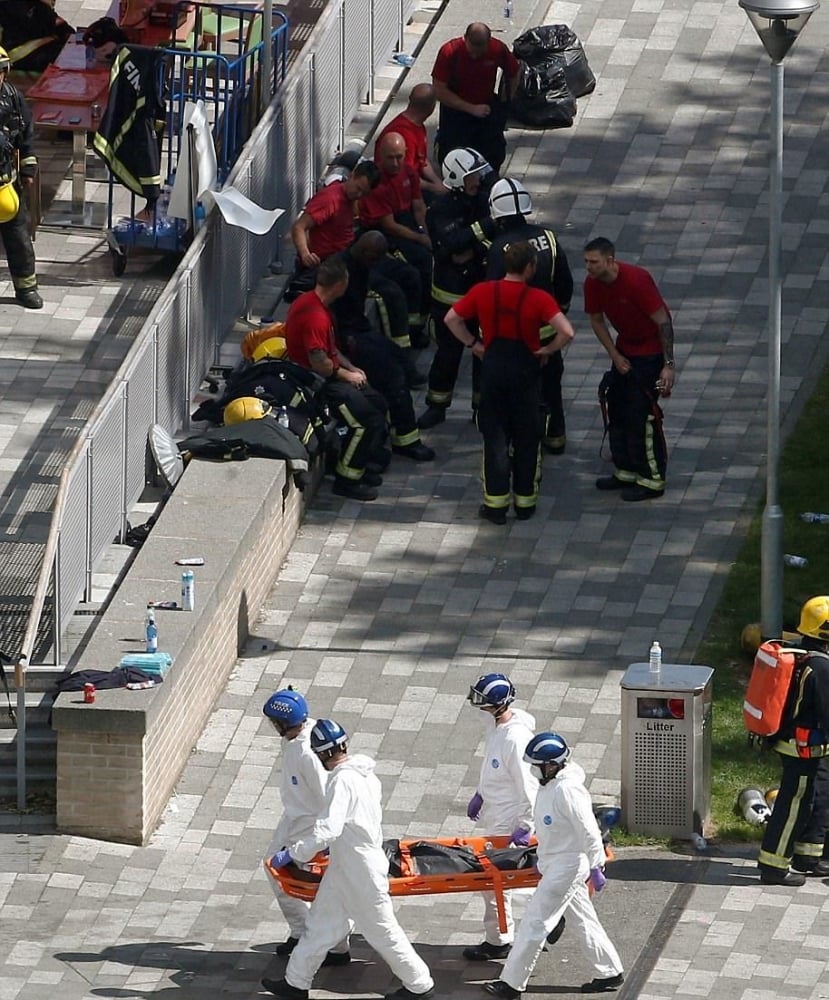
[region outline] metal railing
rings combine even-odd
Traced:
[[[146,435],[151,422],[176,430],[187,426],[192,397],[206,370],[217,361],[223,334],[245,309],[248,296],[277,254],[284,231],[308,199],[333,152],[343,146],[346,124],[372,90],[375,71],[391,57],[413,6],[413,0],[336,0],[325,9],[226,181],[262,207],[286,209],[281,231],[260,236],[229,226],[215,210],[200,231],[146,321],[109,388],[79,437],[62,474],[41,568],[15,674],[18,688],[18,806],[25,807],[25,674],[39,635],[51,630],[53,663],[61,663],[61,636],[79,601],[90,596],[93,568],[113,538],[125,536],[127,513],[144,488]],[[278,73],[281,57],[275,52],[274,66]],[[44,610],[51,607],[51,618],[44,621]]]

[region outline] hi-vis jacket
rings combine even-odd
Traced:
[[[773,749],[782,755],[806,758],[829,756],[829,656],[821,650],[810,648],[811,641],[805,637],[798,643],[808,650],[808,656],[804,657],[796,669],[784,722],[777,739],[773,744]]]
[[[128,189],[152,202],[158,199],[162,182],[161,173],[161,133],[166,113],[160,74],[163,51],[154,48],[135,46],[123,46],[117,51],[111,70],[108,104],[93,142],[95,150],[107,164],[112,172]]]
[[[521,709],[512,708],[512,718],[498,726],[490,713],[482,712],[487,732],[477,791],[484,799],[477,825],[484,834],[510,834],[520,826],[533,831],[533,810],[539,785],[528,764],[523,759],[525,749],[535,732],[535,718]]]

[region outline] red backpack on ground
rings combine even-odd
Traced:
[[[793,681],[802,658],[808,654],[805,650],[784,645],[781,640],[768,640],[758,647],[743,704],[743,717],[746,728],[753,737],[768,738],[774,736],[781,728],[785,719],[785,712]]]

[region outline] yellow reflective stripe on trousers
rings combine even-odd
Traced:
[[[786,819],[778,837],[777,843],[773,845],[774,851],[761,850],[758,856],[758,863],[765,864],[778,868],[783,867],[788,868],[790,858],[779,853],[781,847],[790,842],[801,804],[806,792],[808,781],[806,774],[798,777],[796,789],[792,799]]]
[[[408,433],[401,435],[397,433],[393,426],[390,432],[392,444],[399,447],[405,447],[409,445],[417,443],[421,440],[419,430],[416,428]]]
[[[647,477],[636,476],[637,484],[653,490],[664,490],[666,481],[660,476],[655,454],[654,443],[655,436],[654,427],[655,417],[651,414],[647,419],[645,429],[645,460],[651,475]]]
[[[350,461],[355,451],[365,435],[365,428],[355,419],[346,404],[341,404],[337,407],[337,411],[353,433],[346,449],[341,454],[336,467],[336,474],[353,481],[361,479],[364,472],[363,468],[358,469],[351,466]]]
[[[437,286],[433,283],[431,287],[431,299],[435,302],[449,306],[453,305],[463,297],[462,294],[451,293]]]

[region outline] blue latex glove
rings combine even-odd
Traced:
[[[512,845],[517,846],[524,847],[528,847],[532,836],[530,831],[522,827],[518,827],[511,835],[510,840]]]
[[[270,863],[273,868],[278,869],[284,868],[292,862],[292,858],[289,851],[286,849],[282,849],[272,856]]]
[[[592,868],[590,872],[589,880],[595,892],[598,893],[605,887],[607,879],[601,866],[596,868]]]
[[[483,798],[477,791],[470,800],[467,809],[467,815],[469,819],[475,821],[479,818],[483,803]]]

